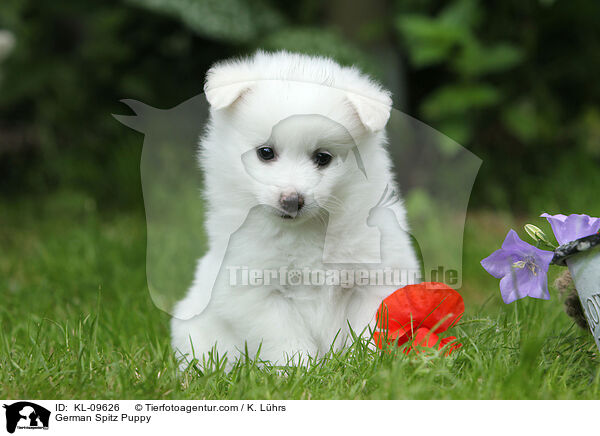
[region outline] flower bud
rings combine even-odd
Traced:
[[[536,226],[532,224],[525,224],[524,229],[531,238],[536,242],[542,242],[548,245],[552,245],[548,239],[546,235],[541,229]]]

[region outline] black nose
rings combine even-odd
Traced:
[[[304,197],[296,192],[289,193],[282,193],[279,201],[282,208],[286,213],[294,214],[301,210],[304,205]]]

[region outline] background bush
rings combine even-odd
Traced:
[[[0,164],[2,195],[43,194],[63,187],[85,192],[106,208],[140,206],[138,166],[142,138],[115,121],[109,114],[128,112],[118,100],[129,97],[162,108],[171,107],[202,91],[203,77],[210,64],[219,59],[253,52],[256,48],[281,49],[329,55],[346,64],[356,64],[394,90],[396,107],[422,120],[466,146],[485,161],[477,180],[471,206],[538,212],[542,210],[598,213],[595,190],[600,184],[600,81],[600,27],[600,3],[592,0],[538,0],[491,2],[472,0],[345,1],[191,0],[102,0],[46,2],[31,0],[3,0],[0,4]]]

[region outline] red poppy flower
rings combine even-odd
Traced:
[[[456,337],[452,336],[440,339],[438,335],[457,323],[464,313],[464,301],[458,292],[442,283],[426,282],[401,288],[384,299],[377,312],[377,327],[381,330],[374,333],[374,340],[379,348],[383,348],[383,342],[387,340],[387,344],[395,344],[402,346],[410,341],[410,345],[403,350],[407,354],[413,349],[418,353],[418,347],[441,348],[447,346],[446,356],[463,345],[455,342]]]

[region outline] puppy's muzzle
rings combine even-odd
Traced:
[[[279,202],[282,210],[292,217],[293,217],[303,208],[304,204],[304,197],[300,194],[296,192],[289,192],[287,193],[282,193]]]

